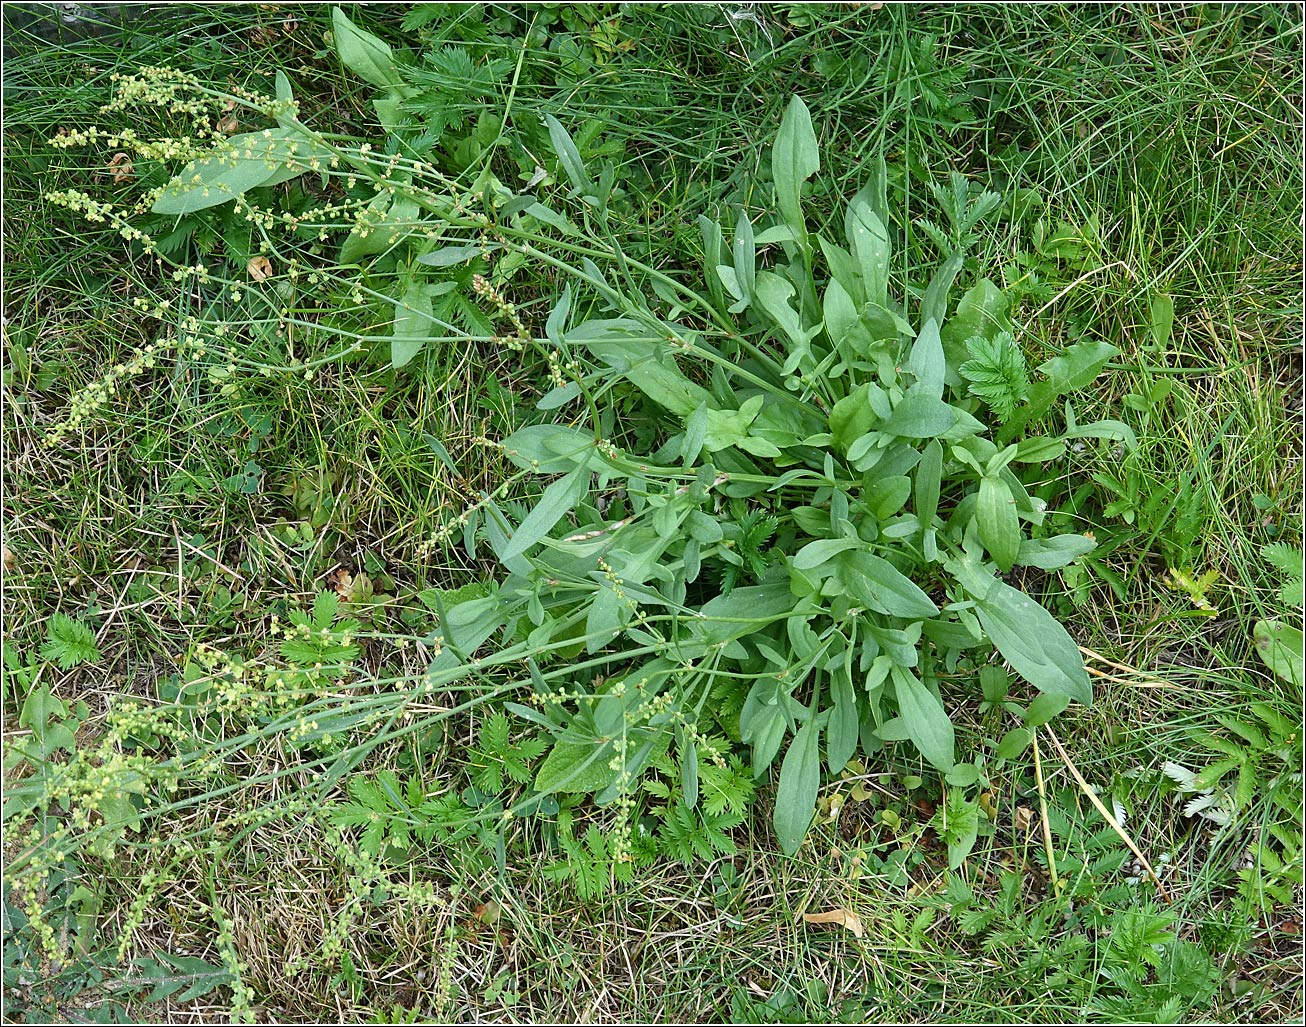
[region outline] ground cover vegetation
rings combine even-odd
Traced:
[[[755,1022],[1286,1019],[1301,1012],[1301,12],[1293,6],[429,5],[183,7],[102,38],[52,44],[12,25],[5,37],[4,1004],[13,1021],[206,1019],[401,1022],[453,1019]]]

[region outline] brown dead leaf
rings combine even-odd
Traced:
[[[12,571],[15,566],[15,555],[6,544],[0,543],[0,548],[3,552],[3,566],[5,571]]]
[[[263,281],[273,274],[273,268],[271,262],[266,256],[257,256],[250,259],[247,265],[247,270],[250,276],[254,281],[259,282]]]
[[[230,113],[223,116],[218,122],[216,126],[218,131],[226,135],[234,135],[239,129],[239,123],[235,115]]]
[[[117,152],[111,158],[108,167],[112,175],[115,184],[121,184],[134,179],[134,166],[129,154],[125,152]]]
[[[325,581],[328,587],[332,588],[341,598],[348,599],[353,584],[353,576],[349,569],[342,566],[331,571],[326,577]]]
[[[493,924],[498,921],[503,910],[495,900],[490,900],[485,903],[479,904],[475,909],[474,914],[476,919],[482,923],[487,924]]]
[[[1028,807],[1020,806],[1014,810],[1014,825],[1017,831],[1022,833],[1028,831],[1032,826],[1034,819],[1034,813],[1032,809]]]
[[[808,923],[815,924],[832,924],[844,927],[853,933],[856,938],[861,939],[864,935],[864,929],[859,917],[854,913],[841,907],[820,913],[803,913],[803,920]]]

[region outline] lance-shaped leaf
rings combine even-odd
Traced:
[[[801,99],[794,95],[789,105],[777,135],[772,154],[772,171],[777,203],[785,220],[800,239],[806,240],[806,229],[801,210],[801,190],[803,182],[820,169],[819,151],[809,111]]]
[[[582,492],[588,487],[589,474],[587,458],[579,466],[550,485],[510,539],[499,559],[506,560],[521,554],[545,537],[564,515],[574,507]]]

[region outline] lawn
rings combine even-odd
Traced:
[[[1297,1022],[1302,1000],[1302,11],[1297,5],[211,5],[136,12],[84,4],[80,22],[5,7],[3,522],[4,1012],[5,1022]]]

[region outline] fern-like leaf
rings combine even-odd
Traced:
[[[1306,556],[1301,548],[1288,545],[1284,543],[1272,543],[1263,547],[1261,551],[1263,558],[1283,574],[1285,579],[1279,593],[1282,601],[1290,607],[1299,607],[1303,605],[1306,570],[1304,563]]]
[[[46,641],[39,653],[43,659],[57,663],[60,669],[67,670],[84,663],[92,663],[100,659],[101,654],[96,645],[95,635],[92,629],[83,623],[61,613],[56,613],[51,616],[46,629]]]
[[[969,382],[969,392],[990,407],[1001,421],[1005,422],[1013,416],[1017,407],[1029,397],[1030,383],[1023,353],[1009,332],[999,332],[991,341],[981,336],[972,337],[966,344],[971,358],[959,367],[959,374]]]

